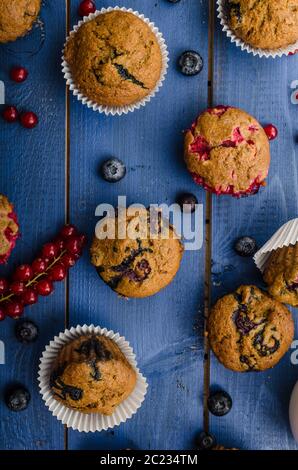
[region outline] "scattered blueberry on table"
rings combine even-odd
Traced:
[[[101,172],[103,177],[107,182],[111,182],[112,183],[117,182],[124,178],[126,174],[126,167],[125,165],[120,159],[116,158],[110,158],[103,163],[101,167]]]
[[[22,320],[20,320],[16,323],[15,328],[15,334],[16,338],[19,342],[28,344],[29,343],[33,342],[37,339],[39,331],[38,327],[33,321],[26,319]]]
[[[203,60],[199,53],[195,51],[189,50],[191,51],[186,51],[182,53],[178,60],[178,65],[181,72],[182,73],[187,76],[193,76],[198,74],[202,71],[203,67]]]
[[[179,0],[168,0],[168,2],[173,3],[177,3],[181,1]]]
[[[230,396],[227,392],[223,391],[218,391],[216,392],[211,394],[208,399],[207,402],[208,408],[210,412],[211,413],[216,416],[220,417],[225,415],[229,413],[232,407],[232,400]]]
[[[196,440],[196,445],[199,451],[200,450],[209,450],[215,447],[216,443],[216,441],[215,437],[211,434],[204,431],[202,431]]]
[[[242,256],[243,257],[252,257],[256,253],[258,249],[256,241],[253,237],[245,236],[238,239],[237,239],[234,245],[234,248],[238,255]]]
[[[179,196],[177,200],[178,204],[180,205],[183,212],[188,213],[193,213],[195,210],[198,203],[197,197],[194,194],[190,193],[184,193],[180,195]]]
[[[5,402],[8,408],[12,411],[17,412],[25,410],[28,406],[31,398],[30,393],[25,387],[21,386],[18,386],[13,388],[8,391],[7,392],[5,396]]]

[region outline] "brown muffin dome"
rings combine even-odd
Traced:
[[[122,106],[135,103],[148,95],[155,87],[161,75],[162,65],[162,57],[160,47],[154,34],[146,23],[132,13],[117,10],[99,15],[93,19],[82,24],[79,28],[69,39],[66,45],[64,56],[70,68],[74,83],[81,93],[99,105],[116,106]]]
[[[239,372],[252,371],[261,371],[275,366],[288,350],[293,340],[294,332],[294,324],[291,312],[282,304],[255,286],[240,286],[235,292],[227,295],[218,300],[211,310],[208,321],[208,336],[211,348],[218,359],[226,368]]]
[[[114,341],[102,335],[84,335],[67,344],[61,349],[53,367],[50,379],[50,385],[55,398],[69,408],[85,413],[100,413],[106,415],[111,415],[117,406],[125,400],[134,390],[136,383],[136,373]]]
[[[270,153],[269,142],[264,130],[258,121],[243,110],[233,107],[221,105],[205,110],[197,119],[185,134],[184,155],[187,167],[196,183],[202,185],[205,189],[218,195],[226,194],[238,197],[244,195],[255,194],[264,181],[268,173],[270,162]]]
[[[298,0],[263,0],[259,1],[251,0],[228,0],[229,12],[229,21],[231,29],[235,32],[235,35],[242,39],[246,43],[256,48],[267,49],[276,49],[286,47],[298,41]]]
[[[41,0],[0,0],[0,43],[4,43],[15,40],[24,35],[31,29],[39,13],[41,5]]]
[[[140,237],[136,239],[128,238],[121,239],[117,238],[119,221],[116,217],[116,239],[99,239],[95,237],[90,250],[91,256],[91,263],[96,267],[99,274],[104,281],[115,291],[125,297],[144,297],[153,295],[169,284],[173,279],[179,268],[183,253],[183,246],[172,225],[169,226],[168,238],[162,238],[160,233],[162,229],[163,223],[162,219],[158,220],[159,227],[156,237],[150,239],[150,229],[149,212],[145,211],[140,211],[139,215],[131,216],[127,215],[125,228],[127,234],[130,227],[146,226],[146,233],[140,232]]]

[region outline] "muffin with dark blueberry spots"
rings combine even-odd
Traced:
[[[134,14],[117,10],[98,15],[93,19],[83,23],[68,41],[64,53],[65,59],[71,70],[74,83],[81,93],[94,102],[100,105],[113,106],[122,106],[132,104],[141,100],[151,93],[159,81],[162,71],[162,57],[161,50],[156,37],[148,25]]]
[[[298,304],[298,242],[295,245],[285,246],[276,250],[272,251],[265,267],[263,277],[268,286],[268,290],[271,295],[281,302],[286,303],[297,308]]]
[[[115,218],[115,237],[100,239],[95,236],[91,248],[91,263],[95,266],[100,277],[114,290],[121,295],[127,297],[144,297],[154,295],[172,281],[179,268],[183,253],[183,246],[173,226],[166,224],[160,213],[150,218],[149,212],[144,209],[133,215],[127,215],[123,222],[119,217]],[[102,223],[103,234],[110,222],[114,224],[111,219],[105,219]],[[124,235],[120,239],[120,233],[124,231]]]
[[[222,364],[229,369],[240,372],[251,371],[261,371],[275,366],[288,350],[293,339],[294,331],[294,325],[291,313],[285,306],[255,286],[240,286],[235,292],[219,299],[212,309],[208,321],[208,336],[212,350]]]
[[[0,43],[5,43],[16,40],[18,38],[25,35],[32,27],[38,16],[41,5],[41,0],[0,0]]]
[[[106,415],[111,415],[119,404],[123,402],[134,390],[136,383],[136,373],[114,341],[104,335],[84,335],[65,345],[60,351],[54,364],[50,379],[50,384],[54,398],[72,409],[85,413],[100,413]]]

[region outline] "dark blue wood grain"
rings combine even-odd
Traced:
[[[192,121],[200,109],[207,106],[207,7],[196,0],[185,0],[176,5],[163,0],[155,1],[142,0],[111,1],[100,1],[99,6],[119,5],[137,9],[155,22],[163,33],[169,48],[171,60],[168,76],[160,93],[143,109],[123,117],[106,117],[85,108],[73,98],[71,102],[71,197],[70,202],[71,218],[92,238],[96,221],[94,214],[96,206],[102,202],[117,203],[117,195],[127,195],[129,203],[173,203],[178,192],[187,190],[191,184],[191,178],[186,173],[182,157],[183,131]],[[148,379],[149,389],[145,403],[134,418],[110,432],[92,435],[81,435],[77,432],[69,431],[69,445],[70,449],[91,448],[119,448],[128,447],[150,449],[192,448],[195,433],[202,428],[203,352],[202,330],[198,332],[197,323],[202,321],[204,254],[202,249],[199,253],[186,252],[178,275],[168,288],[151,298],[127,301],[117,297],[108,287],[103,284],[91,266],[87,254],[70,279],[70,324],[94,323],[120,332],[130,341],[137,355],[140,368]],[[176,60],[180,53],[187,49],[199,49],[206,63],[204,71],[195,78],[182,77],[176,69]],[[129,172],[124,180],[114,185],[104,182],[98,174],[99,164],[110,154],[125,160]],[[76,5],[72,5],[72,23],[77,22]],[[197,188],[193,188],[202,203],[206,197]]]
[[[7,95],[6,100],[7,104],[14,104],[21,109],[33,110],[38,114],[40,121],[38,127],[32,130],[23,129],[19,124],[7,124],[1,120],[0,127],[1,142],[0,167],[0,192],[6,194],[14,204],[19,217],[22,235],[7,266],[1,267],[0,275],[7,276],[18,263],[31,261],[43,243],[53,237],[64,221],[65,177],[64,165],[65,115],[65,86],[60,70],[60,53],[65,35],[65,6],[63,1],[48,2],[41,11],[46,27],[46,39],[43,47],[38,54],[32,56],[25,51],[36,51],[40,39],[38,31],[34,31],[35,39],[26,38],[8,46],[0,46],[0,79],[5,82]],[[14,322],[8,319],[0,324],[0,339],[5,342],[6,364],[0,366],[0,449],[60,449],[64,447],[63,427],[58,423],[45,406],[39,394],[37,379],[38,359],[44,347],[55,334],[64,329],[65,297],[63,284],[59,284],[53,297],[40,300],[36,306],[26,310],[26,317],[34,319],[40,328],[39,340],[33,345],[24,346],[17,342],[14,336]],[[19,382],[27,386],[32,396],[31,404],[26,411],[15,413],[8,411],[2,399],[6,386],[13,382]],[[29,69],[29,77],[24,84],[15,84],[8,79],[10,67],[19,63]]]
[[[226,104],[241,107],[253,115],[263,124],[273,123],[279,128],[279,138],[271,144],[272,161],[267,185],[258,195],[238,200],[229,197],[213,198],[213,300],[243,284],[250,283],[262,286],[262,279],[252,260],[243,259],[236,255],[232,248],[234,240],[239,236],[248,235],[255,237],[260,247],[284,222],[297,216],[297,142],[296,137],[297,109],[290,101],[290,82],[298,77],[298,56],[279,59],[260,59],[241,51],[229,42],[218,26],[215,45],[214,104]],[[226,370],[214,359],[211,366],[211,385],[223,387],[233,396],[234,404],[231,413],[224,418],[211,418],[211,429],[221,443],[245,449],[298,449],[291,435],[288,420],[288,405],[291,390],[297,378],[297,367],[290,364],[290,351],[277,367],[267,372],[259,373],[237,374]],[[296,310],[293,317],[297,318]]]

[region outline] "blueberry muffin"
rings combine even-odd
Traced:
[[[290,305],[296,307],[298,306],[298,242],[294,245],[286,246],[273,251],[270,255],[263,274],[264,280],[267,284],[269,293],[279,301]]]
[[[121,295],[127,297],[144,297],[153,295],[169,284],[176,274],[179,268],[183,253],[183,246],[173,226],[166,224],[160,213],[155,217],[150,217],[149,212],[141,209],[137,215],[127,215],[121,225],[118,215],[115,220],[116,239],[102,239],[94,238],[91,248],[91,262],[96,268],[102,279],[114,290]],[[110,219],[103,221],[102,225],[103,231]],[[119,239],[119,231],[125,230],[123,238]]]
[[[72,409],[85,413],[98,413],[111,416],[117,406],[125,400],[134,390],[136,383],[136,373],[114,341],[102,335],[84,335],[65,345],[61,350],[54,364],[50,379],[50,385],[55,399]]]
[[[4,195],[0,194],[0,264],[6,263],[14,247],[15,247],[16,241],[19,237],[19,227],[16,214],[13,209],[13,205],[9,201]]]
[[[0,43],[4,43],[16,40],[18,38],[26,34],[32,27],[38,16],[41,5],[41,0],[0,0]]]
[[[282,304],[255,286],[240,286],[235,292],[219,299],[212,309],[208,321],[208,335],[211,348],[218,359],[226,368],[239,372],[252,371],[261,371],[275,366],[287,351],[292,343],[294,332],[294,323],[290,311]]]
[[[71,70],[74,83],[81,93],[97,104],[111,106],[122,106],[132,104],[146,97],[155,87],[160,78],[162,69],[162,54],[156,38],[154,34],[146,23],[132,13],[120,11],[114,11],[96,16],[91,20],[82,24],[76,33],[72,34],[65,47],[64,56]]]
[[[184,156],[187,167],[192,176],[194,181],[205,189],[218,195],[226,194],[238,197],[257,193],[260,186],[265,185],[264,181],[268,173],[270,162],[270,153],[269,142],[264,130],[257,120],[242,110],[228,106],[218,106],[206,110],[199,116],[185,135]]]
[[[286,47],[295,43],[298,39],[298,4],[297,0],[262,0],[257,2],[254,0],[228,0],[229,22],[230,28],[234,31],[235,35],[254,48],[267,49],[273,50]]]

